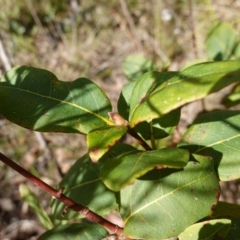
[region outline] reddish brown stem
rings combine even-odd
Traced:
[[[148,150],[152,150],[152,148],[138,135],[133,129],[129,127],[128,129],[128,133],[138,141],[139,143],[144,149],[150,151]]]
[[[67,207],[68,208],[81,214],[85,216],[85,217],[93,222],[98,224],[108,229],[118,235],[122,234],[124,229],[108,221],[102,217],[93,212],[86,207],[82,206],[81,204],[77,203],[63,194],[63,189],[57,190],[53,188],[41,180],[30,173],[10,159],[1,153],[0,154],[0,160],[7,165],[22,175],[36,185],[42,189],[50,194],[58,200],[64,203]]]

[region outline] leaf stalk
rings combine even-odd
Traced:
[[[128,133],[134,138],[138,141],[138,142],[144,149],[148,151],[152,150],[152,148],[138,135],[132,128],[128,127]]]

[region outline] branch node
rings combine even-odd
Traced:
[[[119,227],[118,225],[115,225],[115,230],[112,232],[117,233],[118,233]]]
[[[66,187],[62,187],[58,190],[57,195],[57,197],[60,198],[63,193],[63,192],[65,188]]]
[[[89,213],[89,209],[86,207],[81,211],[84,216],[85,216]]]

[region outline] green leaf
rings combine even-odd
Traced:
[[[219,192],[219,186],[217,177],[213,167],[213,161],[206,157],[195,155],[193,157],[198,161],[192,161],[183,169],[175,170],[171,169],[155,170],[148,173],[138,180],[132,185],[125,188],[121,191],[121,214],[125,223],[125,234],[132,238],[153,240],[158,239],[163,239],[173,237],[179,234],[190,225],[209,215],[212,210],[212,206],[215,206],[218,200]]]
[[[147,72],[138,79],[133,89],[130,101],[130,113],[131,115],[140,104],[157,88],[163,88],[168,84],[168,80],[172,78],[174,76],[178,75],[178,72]]]
[[[240,205],[226,202],[222,202],[220,200],[214,209],[210,217],[212,218],[227,217],[233,217],[240,218]]]
[[[224,240],[240,239],[240,205],[236,204],[229,203],[225,202],[218,202],[218,203],[213,209],[213,211],[209,218],[229,218],[227,219],[231,220],[231,225],[227,234],[228,235],[224,237]]]
[[[212,28],[210,29],[206,39],[205,41],[207,56],[208,54],[209,59],[212,59],[216,61],[227,60],[239,60],[240,58],[240,40],[239,36],[231,24],[218,22],[214,24]]]
[[[140,152],[136,148],[128,144],[120,143],[118,143],[115,145],[105,154],[103,156],[99,162],[100,164],[101,162],[101,169],[106,162],[111,161],[113,160],[111,159],[119,158],[123,156],[127,155],[134,152]]]
[[[225,202],[218,202],[218,204],[214,208],[213,212],[210,216],[210,218],[227,218],[231,220],[231,226],[228,232],[227,236],[224,237],[224,240],[227,240],[240,239],[240,205],[236,204],[229,203]]]
[[[161,72],[163,73],[155,72],[147,72],[137,80],[131,95],[130,102],[130,113],[132,113],[141,103],[151,93],[157,88],[163,88],[167,83],[169,79],[177,74],[177,72]],[[153,138],[156,139],[167,137],[173,130],[179,121],[180,117],[180,109],[176,109],[176,110],[171,112],[167,115],[160,118],[156,119],[151,122],[142,122],[135,127],[135,131],[141,135],[145,140],[149,140]]]
[[[210,220],[198,223],[191,226],[186,229],[178,237],[179,240],[188,240],[186,239],[193,240],[206,240],[221,239],[225,239],[226,234],[227,236],[228,231],[231,226],[231,220],[227,219],[217,219],[215,220]]]
[[[117,106],[118,112],[123,118],[127,120],[129,117],[130,101],[131,95],[132,97],[132,92],[134,87],[137,82],[138,81],[132,81],[134,82],[130,82],[123,87],[119,98],[118,101]]]
[[[128,55],[123,64],[122,63],[122,68],[124,73],[129,80],[132,81],[136,80],[139,77],[144,73],[156,69],[154,62],[144,57],[145,56],[134,54],[136,55]]]
[[[163,168],[181,168],[185,166],[189,160],[189,155],[188,151],[183,151],[180,149],[174,148],[165,148],[152,151],[136,151],[130,152],[126,155],[121,155],[116,158],[106,162],[103,166],[101,172],[101,177],[107,187],[114,191],[118,191],[122,188],[134,182],[138,178],[143,175],[157,166],[162,169]]]
[[[223,104],[227,107],[231,107],[236,105],[240,103],[240,92],[235,92],[231,94],[226,98],[224,99]]]
[[[111,105],[109,100],[99,87],[89,80],[85,78],[80,78],[70,82],[65,82],[58,80],[54,74],[46,70],[23,66],[14,68],[5,74],[0,80],[0,113],[9,120],[23,127],[38,131],[47,132],[86,133],[95,128],[112,124],[107,115],[111,110]]]
[[[89,155],[93,162],[95,162],[99,160],[111,147],[117,143],[120,139],[127,131],[127,127],[123,126],[106,126],[108,127],[103,127],[95,129],[89,132],[87,136],[87,143],[89,151]]]
[[[102,238],[107,236],[108,233],[106,229],[100,226],[95,224],[90,224],[83,223],[79,224],[74,224],[58,226],[46,232],[37,239],[40,240],[67,240],[65,239],[74,240],[79,240],[102,239]]]
[[[183,70],[193,65],[194,65],[207,62],[208,61],[210,61],[206,58],[199,58],[197,59],[190,60],[185,62],[187,63],[183,63],[185,64],[181,67],[181,70]]]
[[[131,103],[135,107],[131,107],[130,116],[130,126],[133,127],[141,122],[145,121],[150,122],[151,120],[159,118],[165,114],[187,103],[203,98],[209,94],[218,90],[232,83],[239,81],[240,67],[240,61],[223,61],[221,62],[211,62],[194,65],[180,72],[175,76],[174,76],[158,87],[152,92],[141,100],[140,100],[137,105],[135,100]],[[136,85],[134,89],[135,91]]]
[[[45,229],[52,229],[53,225],[53,224],[45,211],[42,207],[37,196],[25,185],[23,184],[21,184],[19,188],[20,193],[21,197],[32,209],[37,216],[40,222]]]
[[[131,106],[131,111],[133,111],[132,109],[136,108],[142,101],[145,98],[156,88],[162,85],[162,86],[166,85],[166,81],[178,73],[176,72],[165,72],[159,73],[161,72],[151,71],[153,72],[148,72],[143,75],[136,80],[138,81],[131,82],[125,86],[122,90],[120,97],[118,101],[118,110],[121,115],[126,119],[130,118],[129,117],[129,113],[130,109],[129,109]]]
[[[158,119],[155,119],[149,123],[147,122],[142,122],[134,127],[134,129],[142,138],[146,140],[155,139],[159,139],[164,138],[170,135],[173,131],[177,125],[180,119],[181,110],[180,108],[175,110],[174,110],[169,113]]]
[[[226,97],[223,99],[222,103],[227,107],[231,107],[236,105],[240,103],[240,84],[238,83],[233,90],[232,93],[231,93]]]
[[[100,178],[100,163],[93,163],[87,154],[82,157],[83,158],[78,159],[74,165],[70,169],[59,184],[59,188],[64,187],[64,194],[73,200],[87,207],[94,212],[98,213],[100,215],[108,214],[110,211],[117,210],[118,206],[116,202],[115,193],[108,189],[103,183]],[[61,216],[62,212],[65,207],[63,203],[58,201],[54,199],[52,203],[52,210],[55,217],[59,219],[69,219],[77,217],[81,217],[79,214],[73,211],[69,211],[63,216]]]
[[[232,223],[227,235],[224,239],[225,240],[239,240],[240,238],[240,219],[238,218],[236,218],[232,217],[231,219]]]
[[[239,134],[240,126],[240,111],[235,111],[221,110],[223,111],[218,111],[201,115],[196,120],[189,128],[184,135],[182,141],[179,145],[189,150],[194,153],[206,156],[210,156],[213,158],[215,166],[218,172],[219,177],[221,181],[227,181],[240,178],[240,170],[239,165],[240,157],[239,150],[240,132]]]

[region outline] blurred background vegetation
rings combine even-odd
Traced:
[[[205,43],[209,30],[216,21],[227,22],[235,29],[237,38],[240,27],[239,21],[240,1],[236,0],[191,0],[152,0],[148,1],[138,0],[101,0],[97,1],[69,0],[40,0],[0,0],[1,5],[0,18],[0,55],[5,57],[0,57],[0,77],[11,67],[21,65],[27,65],[46,69],[53,72],[61,80],[70,81],[80,77],[86,77],[97,83],[107,94],[112,101],[115,109],[121,88],[127,83],[127,77],[131,77],[132,71],[141,73],[152,66],[159,71],[172,70],[178,70],[196,61],[209,59]],[[19,163],[27,169],[54,186],[75,160],[81,156],[86,150],[83,136],[62,134],[38,134],[16,126],[4,119],[0,119],[0,151]],[[0,239],[35,239],[43,230],[26,203],[22,202],[18,190],[19,185],[27,181],[0,163]],[[34,190],[41,200],[43,206],[49,211],[49,197],[40,191]],[[143,69],[139,64],[147,60],[147,68]],[[185,120],[193,118],[185,114]],[[238,191],[235,184],[232,191]]]

